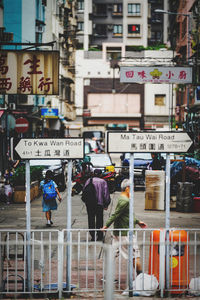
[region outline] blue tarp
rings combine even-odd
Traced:
[[[176,161],[172,163],[170,167],[171,177],[173,177],[181,171],[183,167],[183,162],[181,161]],[[188,166],[192,166],[197,168],[198,170],[200,167],[200,161],[196,159],[188,157],[186,157],[185,160],[185,165]]]

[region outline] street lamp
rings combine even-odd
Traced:
[[[188,18],[188,24],[187,22],[188,27],[188,31],[187,46],[187,61],[189,66],[190,52],[190,48],[191,32],[191,14],[181,13],[177,13],[164,10],[160,9],[157,9],[153,12],[165,14],[174,15],[184,16]],[[189,109],[189,86],[187,89],[187,109]]]

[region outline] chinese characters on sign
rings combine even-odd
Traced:
[[[123,65],[120,69],[120,82],[134,82],[143,83],[147,82],[154,83],[181,83],[183,84],[192,82],[192,68],[190,67],[161,67],[157,66],[153,67],[123,67]]]
[[[59,93],[58,87],[59,55],[59,51],[6,51],[2,50],[0,53],[0,94],[24,94],[28,95],[32,94],[45,95],[55,95]]]
[[[80,158],[80,159],[84,158],[84,143],[82,138],[73,138],[57,139],[21,139],[15,147],[15,150],[22,160],[23,159],[76,159]]]
[[[188,134],[184,132],[153,132],[149,133],[141,132],[132,133],[128,132],[108,132],[108,152],[115,153],[128,152],[132,153],[137,152],[135,153],[142,152],[155,152],[172,153],[187,152],[191,145],[192,145],[192,141]]]

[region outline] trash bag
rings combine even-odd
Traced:
[[[200,296],[200,277],[196,277],[198,278],[192,278],[189,285],[189,294],[196,296]]]
[[[133,296],[151,296],[155,295],[156,292],[159,284],[157,279],[154,275],[150,275],[145,273],[140,273],[133,282]],[[127,289],[121,294],[125,296],[129,294],[129,289]]]

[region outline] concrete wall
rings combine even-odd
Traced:
[[[23,0],[22,3],[22,33],[23,41],[21,42],[35,42],[35,27],[36,11],[36,7],[35,0],[28,0],[30,1]]]
[[[95,55],[92,56],[88,54],[90,52],[85,52],[85,56],[83,50],[78,50],[76,53],[76,80],[75,103],[77,110],[77,115],[82,115],[82,110],[84,106],[84,91],[87,87],[90,91],[89,93],[98,93],[95,97],[101,99],[101,95],[103,92],[103,88],[105,91],[105,97],[103,98],[109,99],[110,95],[109,96],[110,90],[108,90],[109,82],[113,83],[112,82],[113,78],[113,69],[110,68],[110,62],[103,59],[103,52],[102,55],[102,59],[99,58],[101,52],[96,52],[99,54],[95,60]],[[167,84],[146,84],[144,92],[144,104],[141,104],[141,113],[143,105],[144,105],[144,115],[149,116],[156,116],[167,119],[169,114],[169,109],[171,109],[171,103],[172,99],[171,94],[172,94],[171,85]],[[163,58],[171,60],[172,55],[172,51],[144,51],[142,56],[146,58],[146,63],[150,62],[149,58],[154,58],[156,64],[160,64]],[[105,115],[106,111],[102,112],[102,107],[98,107],[96,106],[92,108],[92,104],[93,105],[91,96],[88,96],[89,101],[89,105],[91,108],[92,113],[96,114],[100,113]],[[166,95],[165,101],[165,105],[155,105],[155,94],[162,95]],[[93,88],[92,83],[94,78],[102,82],[107,78],[104,85],[97,87],[97,84]],[[115,85],[119,80],[119,70],[115,68]],[[121,113],[119,106],[119,110],[115,111],[115,115],[113,112],[113,117],[115,117],[117,112],[118,116],[123,114],[123,106]],[[126,88],[123,93],[130,94]],[[125,60],[126,65],[130,64],[129,60]],[[83,57],[93,57],[93,59],[86,59]],[[115,98],[119,96],[121,95],[116,93]],[[134,65],[134,59],[130,62]],[[174,104],[175,102],[175,95],[174,97]],[[131,93],[135,93],[132,90]],[[92,92],[92,88],[94,89]],[[96,105],[96,101],[94,104]]]
[[[4,3],[4,20],[3,27],[5,27],[5,31],[14,33],[13,38],[13,42],[21,42],[22,40],[22,0],[14,0],[16,1],[10,0],[5,0]]]
[[[141,45],[145,47],[147,46],[147,41],[148,33],[147,28],[148,30],[148,25],[147,21],[148,21],[147,17],[148,13],[148,1],[146,0],[124,0],[123,5],[123,43],[127,45]],[[130,4],[133,3],[141,4],[141,15],[139,16],[132,16],[128,14],[128,4]],[[128,35],[128,24],[140,24],[140,31],[141,29],[140,35],[136,36],[138,35],[132,36],[134,35]]]

